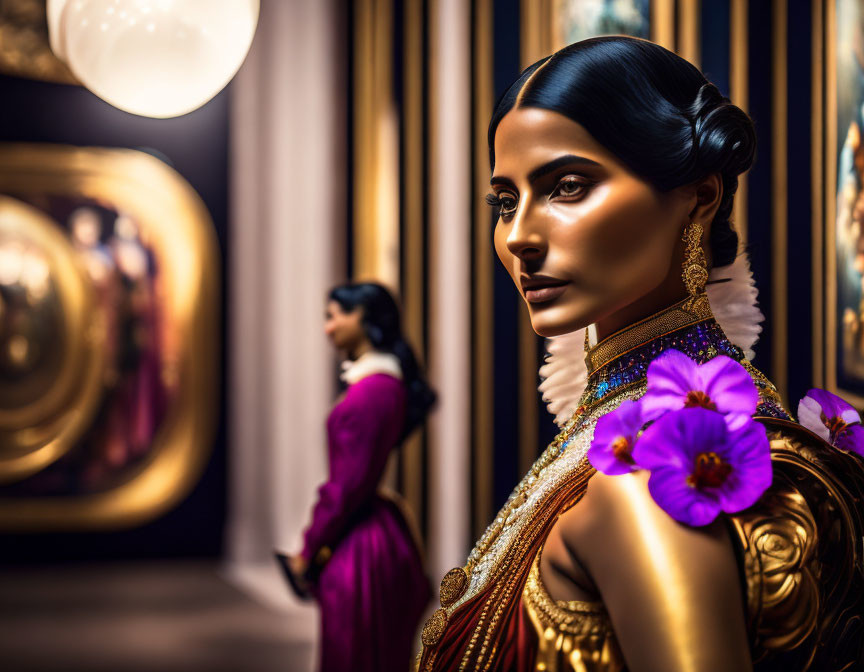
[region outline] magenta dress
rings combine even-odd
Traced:
[[[321,571],[313,591],[321,609],[321,672],[406,672],[409,668],[416,630],[430,594],[419,551],[404,517],[395,503],[376,493],[390,452],[397,444],[403,426],[406,394],[401,381],[387,374],[376,373],[360,380],[349,387],[344,397],[332,410],[327,421],[329,464],[329,479],[320,489],[311,524],[306,531],[303,556],[310,564],[324,545],[332,549],[332,555]]]

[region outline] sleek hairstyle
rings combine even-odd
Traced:
[[[754,160],[756,139],[753,122],[741,109],[731,103],[695,66],[660,46],[644,40],[620,36],[590,38],[567,47],[527,68],[499,99],[489,127],[488,138],[492,168],[495,164],[494,145],[495,133],[502,118],[515,106],[540,108],[558,112],[583,126],[592,136],[644,180],[663,192],[698,181],[714,173],[722,178],[723,196],[711,227],[710,243],[714,267],[732,264],[737,253],[738,238],[729,221],[739,175],[747,170]]]
[[[362,323],[365,333],[375,350],[394,354],[401,364],[403,382],[407,391],[405,420],[400,441],[405,439],[411,432],[423,422],[436,400],[436,394],[426,381],[412,348],[405,339],[402,333],[400,323],[400,313],[397,303],[386,288],[376,283],[350,283],[333,288],[329,294],[329,299],[336,302],[346,312],[352,312],[359,307],[363,312]]]

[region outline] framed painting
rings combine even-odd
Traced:
[[[825,4],[824,25],[824,192],[824,269],[817,266],[816,275],[824,274],[824,282],[817,277],[813,285],[824,291],[824,330],[821,340],[823,347],[817,349],[816,376],[823,366],[826,387],[854,401],[859,408],[864,408],[864,134],[864,8],[855,0],[833,0]],[[815,322],[819,324],[818,312]]]
[[[689,4],[678,8],[678,16],[676,20],[676,3],[672,0],[523,0],[521,6],[522,66],[526,67],[541,58],[579,40],[602,35],[622,34],[651,40],[672,50],[676,49],[676,22],[678,27],[680,47],[697,41],[696,13],[688,10]],[[693,54],[681,54],[687,58],[693,59]]]
[[[107,529],[140,525],[172,507],[190,492],[205,466],[214,434],[218,370],[218,251],[209,214],[193,188],[163,161],[141,151],[44,145],[0,144],[0,528],[8,530]]]
[[[575,42],[595,36],[620,34],[647,39],[651,38],[650,24],[651,0],[552,0],[552,49],[557,50]]]

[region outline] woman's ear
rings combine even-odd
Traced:
[[[690,211],[690,221],[697,221],[703,226],[703,234],[702,241],[709,267],[713,265],[713,261],[710,244],[711,226],[723,197],[723,186],[721,176],[715,173],[690,186],[695,190],[696,206]]]
[[[723,197],[723,186],[721,176],[715,173],[692,185],[695,191],[696,205],[690,213],[690,220],[700,222],[707,232],[717,212]]]

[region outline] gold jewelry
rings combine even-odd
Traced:
[[[684,309],[690,312],[704,312],[708,307],[708,299],[705,288],[708,279],[707,260],[702,246],[703,226],[697,221],[692,221],[684,230],[683,239],[685,246],[685,257],[682,267],[682,276],[685,287],[689,295],[684,304]]]
[[[601,341],[591,348],[586,345],[586,366],[590,376],[632,350],[670,333],[713,318],[707,301],[688,308],[689,298],[688,298],[612,334]]]

